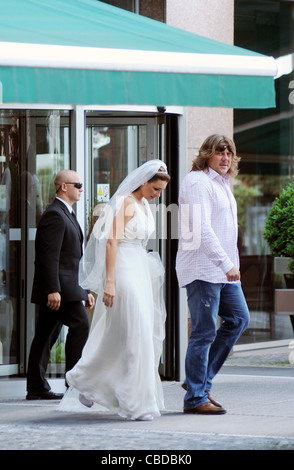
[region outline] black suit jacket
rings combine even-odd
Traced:
[[[83,235],[78,223],[70,213],[64,203],[56,199],[46,210],[42,216],[38,225],[35,242],[35,271],[31,302],[39,304],[46,302],[49,293],[60,292],[62,302],[88,300],[88,292],[79,286],[78,279],[79,264],[82,254]]]

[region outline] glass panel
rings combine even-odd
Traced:
[[[54,177],[58,171],[65,168],[69,168],[69,124],[65,125],[61,123],[61,118],[58,112],[51,112],[47,117],[45,121],[41,119],[34,119],[32,123],[34,129],[36,150],[35,163],[35,173],[38,184],[39,192],[36,202],[36,211],[38,215],[41,212],[52,202],[55,197],[55,188],[53,183]]]
[[[274,315],[274,289],[284,285],[284,280],[273,275],[273,258],[263,237],[264,225],[270,208],[275,198],[288,183],[293,181],[294,158],[293,145],[293,107],[289,101],[289,85],[293,77],[293,70],[287,72],[275,81],[277,98],[277,107],[272,109],[258,110],[234,110],[234,136],[239,156],[241,156],[240,173],[235,182],[234,191],[238,204],[240,231],[240,242],[242,283],[251,313],[250,327],[240,340],[244,342],[262,341],[270,339],[292,338],[293,332],[290,316]],[[273,57],[285,56],[293,53],[294,26],[293,5],[289,2],[259,0],[255,1],[235,0],[235,44]]]
[[[20,278],[18,274],[20,266],[21,215],[20,210],[20,182],[21,164],[20,160],[21,150],[21,139],[20,120],[16,113],[9,112],[1,112],[0,123],[0,232],[0,248],[1,252],[0,261],[0,363],[5,365],[10,364],[17,363],[19,359],[19,346],[18,341],[20,310],[20,299],[21,287]]]
[[[32,110],[29,115],[27,114],[26,126],[27,132],[28,166],[27,179],[28,177],[27,193],[30,198],[29,210],[27,213],[28,231],[27,244],[27,257],[29,261],[27,264],[25,276],[27,291],[27,310],[28,314],[27,325],[27,351],[29,352],[31,342],[34,335],[38,311],[38,307],[30,303],[30,299],[34,273],[32,268],[34,260],[35,252],[34,242],[36,229],[40,216],[55,197],[54,177],[60,169],[70,168],[70,149],[69,118],[68,113],[57,110],[34,113]],[[60,373],[63,371],[64,355],[64,346],[67,329],[65,326],[62,330],[57,342],[52,349],[49,370],[50,374]],[[30,191],[31,185],[32,181],[32,191]]]
[[[127,175],[130,172],[143,162],[147,160],[147,148],[146,125],[131,125],[105,126],[87,125],[88,163],[88,180],[92,184],[88,184],[86,189],[87,211],[87,237],[90,234],[92,227],[105,204],[114,193],[120,183]]]

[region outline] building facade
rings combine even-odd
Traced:
[[[128,172],[146,160],[158,157],[167,162],[172,179],[161,201],[170,207],[177,204],[179,184],[191,167],[191,163],[205,137],[215,132],[234,136],[241,159],[240,174],[233,183],[239,214],[242,281],[251,312],[251,325],[239,342],[252,342],[293,337],[290,317],[273,315],[273,291],[272,258],[262,236],[265,219],[275,197],[288,182],[293,180],[293,104],[290,97],[293,70],[276,79],[277,108],[265,110],[237,110],[221,108],[196,108],[116,106],[27,105],[0,105],[1,270],[0,289],[0,376],[25,375],[28,355],[36,324],[37,308],[30,301],[34,260],[34,242],[37,224],[43,210],[54,198],[53,176],[62,168],[76,169],[84,182],[83,198],[76,206],[77,216],[87,238],[103,204],[111,195]],[[195,33],[276,57],[293,56],[293,33],[294,1],[276,1],[212,0],[208,3],[201,0],[114,0],[105,2]],[[161,231],[151,243],[150,248],[159,250],[166,267],[166,296],[167,311],[166,338],[161,367],[162,377],[180,379],[184,374],[184,358],[188,335],[188,315],[185,291],[178,289],[175,271],[175,261],[177,242],[171,220],[156,209],[156,218]],[[63,372],[65,328],[53,350],[49,370],[52,375]]]

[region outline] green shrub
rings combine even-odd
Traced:
[[[52,363],[64,363],[65,361],[65,344],[63,343],[56,343],[51,350],[49,362]]]
[[[264,237],[268,244],[273,255],[294,258],[294,183],[292,183],[281,191],[280,195],[275,199],[265,224]],[[287,267],[294,273],[294,261]]]

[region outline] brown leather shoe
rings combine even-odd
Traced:
[[[206,391],[206,392],[208,396],[209,401],[216,406],[222,408],[222,405],[214,399],[213,398],[210,393],[211,392]],[[181,385],[181,387],[185,390],[187,390],[187,385],[184,381]]]
[[[222,408],[222,405],[214,399],[213,398],[210,393],[210,392],[207,391],[206,393],[208,394],[208,398],[211,403],[216,406]]]
[[[188,409],[184,409],[184,413],[197,414],[207,414],[205,415],[212,414],[225,414],[226,410],[221,407],[217,406],[216,406],[209,401],[194,408]]]

